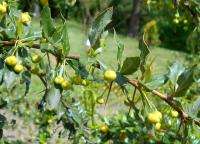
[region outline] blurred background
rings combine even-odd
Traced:
[[[123,35],[137,38],[140,33],[145,32],[146,41],[147,41],[149,45],[156,46],[160,46],[163,48],[172,49],[189,53],[196,53],[200,48],[194,44],[191,44],[193,38],[199,41],[198,34],[196,38],[193,35],[192,40],[190,35],[194,29],[196,24],[196,21],[186,9],[181,9],[174,4],[171,0],[107,0],[49,0],[49,5],[51,8],[53,17],[61,17],[61,15],[68,19],[72,19],[84,25],[86,29],[89,27],[92,20],[96,14],[105,9],[112,6],[114,10],[113,20],[109,27],[111,30],[115,28],[117,32]],[[39,0],[24,0],[20,2],[19,7],[24,11],[31,11],[35,17],[40,16],[40,11],[42,7]]]

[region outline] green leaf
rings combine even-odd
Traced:
[[[176,84],[179,76],[183,73],[185,69],[183,65],[181,63],[177,62],[173,64],[169,69],[170,69],[169,76],[168,75],[169,78],[172,82],[174,86],[176,86],[177,89],[177,85]]]
[[[151,89],[156,89],[165,83],[166,83],[166,82],[168,79],[166,75],[158,74],[154,75],[153,75],[147,83],[145,83],[146,86]]]
[[[7,87],[7,88],[11,88],[12,87],[17,76],[13,71],[5,70],[4,73],[4,81]]]
[[[60,101],[56,109],[57,115],[59,120],[64,114],[65,112],[65,109],[62,103]]]
[[[129,75],[135,72],[136,72],[140,65],[140,57],[130,57],[126,58],[120,71],[121,74],[125,75]]]
[[[60,89],[58,89],[54,87],[52,87],[49,91],[47,97],[47,103],[49,107],[49,109],[54,109],[58,107],[60,100],[61,96]]]
[[[114,32],[114,39],[118,49],[117,54],[118,68],[118,70],[121,69],[122,53],[123,55],[124,48],[124,44],[118,39],[115,29]]]
[[[120,73],[118,71],[117,73],[117,77],[115,81],[118,85],[123,86],[127,84],[128,79]]]
[[[150,51],[146,42],[145,43],[144,34],[143,37],[140,39],[139,44],[139,48],[141,53],[140,54],[140,58],[141,62],[140,65],[140,69],[143,75],[145,72],[146,68],[145,67],[147,58],[150,52]]]
[[[200,95],[196,101],[195,101],[193,106],[192,113],[195,115],[197,115],[200,110]]]
[[[51,16],[50,8],[47,6],[45,6],[42,11],[41,14],[41,24],[43,31],[44,35],[46,38],[51,37],[56,29],[55,27],[52,19]]]
[[[89,32],[89,40],[92,47],[92,48],[96,49],[94,47],[96,44],[102,33],[106,27],[111,21],[112,16],[113,12],[113,8],[111,8],[113,7],[109,8],[99,14],[95,19]]]
[[[194,70],[197,65],[194,65],[191,69],[184,71],[179,77],[177,81],[178,87],[173,95],[176,96],[183,96],[184,94],[193,83],[194,81],[195,83],[194,76]]]
[[[70,49],[70,47],[68,35],[68,33],[67,26],[66,21],[63,26],[63,35],[62,40],[63,48],[63,52],[64,56],[68,54]]]

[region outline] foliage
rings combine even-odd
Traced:
[[[17,115],[27,120],[29,124],[34,124],[38,129],[36,138],[31,141],[41,143],[50,142],[51,138],[57,134],[58,141],[65,137],[69,143],[102,143],[106,142],[117,143],[151,143],[199,143],[200,139],[199,134],[199,98],[194,100],[188,101],[187,97],[191,86],[199,82],[199,77],[195,77],[198,66],[199,59],[191,66],[186,67],[178,63],[173,64],[165,74],[153,74],[150,67],[147,63],[150,53],[150,51],[144,35],[141,37],[139,45],[140,55],[123,59],[122,55],[124,50],[124,45],[117,36],[116,32],[114,32],[114,38],[118,51],[116,55],[118,66],[117,70],[110,69],[102,62],[98,58],[106,44],[105,39],[108,32],[106,28],[112,20],[113,11],[112,7],[106,9],[96,16],[90,29],[88,36],[88,49],[83,56],[70,54],[71,49],[68,34],[68,26],[63,16],[58,24],[51,16],[51,10],[47,3],[43,7],[40,18],[40,29],[34,31],[29,13],[20,11],[13,3],[18,3],[11,0],[8,0],[6,6],[4,2],[4,11],[1,11],[0,36],[0,88],[1,108],[5,110],[11,110]],[[124,95],[125,99],[124,104],[130,108],[128,112],[121,111],[109,118],[97,113],[97,105],[105,102],[105,107],[113,93],[113,89],[117,90],[116,94]],[[17,123],[13,120],[10,122],[2,113],[0,116],[0,131],[3,136],[3,130]],[[31,97],[30,88],[37,84],[41,86],[42,90],[39,97]],[[34,83],[32,79],[36,77],[40,79],[40,83]],[[33,99],[35,99],[37,106],[37,110],[33,109]],[[6,139],[2,139],[2,143],[13,143]],[[20,65],[24,68],[16,70],[15,65]],[[55,63],[51,60],[55,57]],[[159,121],[154,119],[159,117]]]

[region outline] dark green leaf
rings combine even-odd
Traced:
[[[115,81],[118,85],[123,86],[127,83],[127,78],[122,75],[121,73],[117,72],[117,77]]]
[[[130,57],[126,58],[120,71],[121,74],[125,75],[129,75],[135,72],[136,72],[140,65],[140,57]]]
[[[193,83],[195,81],[194,78],[194,70],[196,66],[196,65],[194,66],[190,69],[183,72],[179,77],[177,81],[178,87],[175,92],[174,95],[175,96],[183,96],[183,95],[187,90]]]
[[[93,49],[96,44],[102,33],[106,27],[111,21],[112,16],[113,12],[113,8],[111,8],[113,7],[109,8],[104,11],[97,16],[94,21],[90,30],[89,35],[89,40],[92,47]]]

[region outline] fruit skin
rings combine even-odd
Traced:
[[[83,86],[88,86],[89,84],[89,82],[87,80],[83,79],[81,83]]]
[[[178,118],[179,113],[178,112],[173,110],[172,112],[171,110],[171,116],[176,118],[177,116]]]
[[[35,74],[39,74],[39,68],[36,66],[32,66],[31,69],[31,73]]]
[[[50,117],[47,121],[49,125],[50,124],[53,122],[51,118]]]
[[[161,126],[161,124],[160,123],[156,123],[155,128],[155,130],[160,130]]]
[[[103,125],[100,129],[101,132],[103,133],[107,133],[109,130],[108,126],[106,124],[104,127]]]
[[[147,119],[149,123],[159,123],[161,121],[162,117],[162,116],[161,112],[157,111],[155,111],[153,112],[148,114],[148,115]]]
[[[37,63],[41,60],[41,56],[37,55],[33,55],[32,57],[31,55],[31,59],[33,63]]]
[[[3,1],[1,5],[0,3],[0,13],[6,13],[7,11],[7,3]]]
[[[48,0],[40,0],[40,4],[43,6],[47,5],[48,4]]]
[[[19,64],[18,64],[14,66],[14,70],[17,74],[18,73],[22,72],[24,68],[23,65]]]
[[[71,88],[71,82],[67,80],[66,80],[62,82],[61,86],[63,90],[67,90]]]
[[[96,102],[99,104],[103,104],[105,102],[103,98],[97,98]]]
[[[21,13],[21,16],[20,21],[24,24],[26,24],[31,21],[31,17],[28,12],[23,12],[25,13]]]
[[[6,64],[12,67],[14,67],[18,62],[17,58],[14,56],[10,56],[5,59]]]
[[[154,111],[153,113],[159,117],[161,120],[162,118],[162,113],[158,111]]]
[[[105,71],[104,75],[104,79],[110,82],[114,81],[115,80],[117,76],[115,71],[111,70],[106,70],[108,71]]]
[[[63,81],[64,83],[64,78],[62,76],[58,76],[54,79],[54,83],[58,85],[62,85]]]

